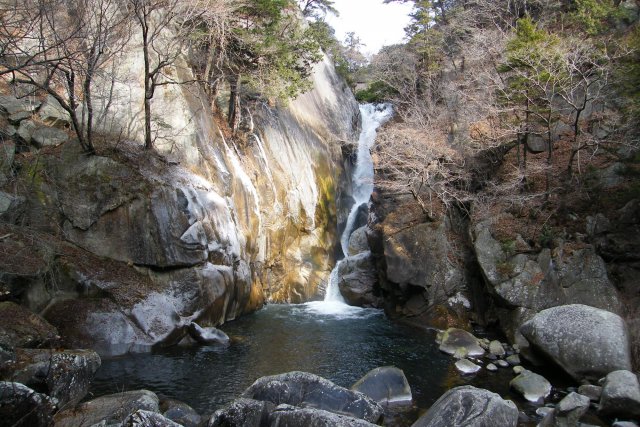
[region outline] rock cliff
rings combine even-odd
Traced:
[[[3,97],[3,173],[2,250],[11,256],[3,257],[1,274],[4,299],[16,301],[45,316],[59,331],[68,346],[92,347],[106,355],[144,349],[156,344],[178,342],[184,335],[184,326],[195,320],[204,325],[217,325],[259,308],[264,302],[300,302],[314,298],[333,267],[339,212],[349,200],[342,146],[357,139],[360,118],[357,103],[327,58],[314,66],[314,89],[284,106],[275,107],[256,100],[246,104],[241,137],[231,137],[212,110],[203,91],[195,84],[161,86],[153,99],[155,150],[149,153],[141,149],[142,65],[134,53],[140,46],[131,46],[129,56],[119,64],[117,83],[103,85],[109,99],[101,106],[99,128],[104,138],[95,155],[86,156],[67,134],[68,120],[59,110],[54,120],[45,120],[46,111],[57,111],[52,99],[36,99],[16,118],[16,98]],[[185,61],[177,63],[172,72],[184,81],[194,80]],[[36,144],[34,133],[48,128],[62,135]]]

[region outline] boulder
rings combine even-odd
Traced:
[[[587,384],[579,386],[578,391],[579,394],[586,396],[593,402],[599,402],[602,392],[602,387],[594,385]]]
[[[50,427],[53,422],[53,415],[57,408],[52,399],[44,394],[38,393],[26,386],[22,384],[14,382],[6,382],[0,381],[0,422],[3,426],[22,427]]]
[[[158,412],[159,408],[159,400],[155,393],[147,390],[132,391],[103,396],[81,404],[74,408],[68,409],[60,412],[55,415],[54,419],[56,427],[86,427],[103,422],[107,425],[114,424],[118,425],[124,422],[129,415],[139,410],[143,410],[153,412]]]
[[[520,394],[528,401],[538,404],[542,404],[545,398],[550,395],[552,387],[550,383],[543,377],[528,370],[524,370],[510,382],[510,387],[517,391]]]
[[[33,133],[38,127],[33,121],[29,120],[22,120],[20,124],[16,133],[20,139],[26,143],[31,143]]]
[[[45,391],[50,396],[57,399],[59,408],[63,408],[68,405],[73,406],[80,402],[88,393],[90,382],[101,363],[100,358],[96,352],[89,350],[64,350],[16,349],[16,361],[11,367],[11,372],[7,379],[23,383],[35,389]]]
[[[361,419],[376,423],[383,413],[382,408],[372,399],[364,394],[341,387],[323,378],[313,374],[302,372],[290,372],[288,373],[260,378],[243,393],[242,397],[252,399],[272,402],[276,405],[285,404],[302,407],[307,407],[324,410]]]
[[[0,108],[5,112],[10,115],[22,112],[28,112],[30,113],[34,111],[40,106],[41,102],[31,96],[27,97],[20,98],[16,98],[10,95],[0,95]]]
[[[410,386],[402,370],[392,366],[386,366],[373,369],[369,372],[352,386],[351,390],[363,393],[379,403],[386,404],[392,403],[395,404],[410,404],[412,400],[412,395]]]
[[[377,283],[377,272],[375,264],[375,260],[371,252],[367,251],[345,258],[339,263],[338,272],[338,286],[343,297],[348,304],[356,306],[369,307],[379,307],[382,302],[381,298],[374,293],[374,288]]]
[[[491,363],[490,363],[486,365],[486,369],[489,371],[494,372],[498,370],[497,366],[495,364]]]
[[[454,426],[477,427],[516,427],[518,420],[518,409],[512,401],[502,399],[499,395],[483,389],[479,389],[472,386],[461,386],[450,390],[440,397],[428,411],[411,426],[414,427],[443,427]]]
[[[202,417],[190,406],[183,402],[170,399],[165,399],[160,402],[160,411],[164,417],[185,427],[199,427],[202,421]]]
[[[188,325],[187,329],[190,336],[199,343],[209,345],[213,344],[217,344],[225,346],[228,346],[230,342],[229,336],[222,331],[214,327],[200,327],[196,322],[192,322]]]
[[[38,127],[32,132],[31,137],[31,143],[38,148],[42,148],[48,146],[55,146],[60,144],[69,140],[69,136],[66,131],[60,129],[47,127]]]
[[[39,316],[22,306],[8,301],[0,302],[0,345],[11,348],[16,347],[21,347],[30,348],[51,346],[56,344],[60,337],[56,328]]]
[[[63,109],[56,99],[49,95],[41,107],[38,113],[42,121],[47,124],[54,126],[63,126],[71,122],[68,112]]]
[[[466,374],[472,374],[477,372],[482,368],[474,363],[467,359],[461,359],[455,362],[455,366],[461,373]]]
[[[528,151],[534,154],[545,152],[548,150],[549,145],[547,139],[539,135],[529,134],[526,139],[526,147]]]
[[[468,356],[482,356],[485,352],[483,348],[479,345],[479,341],[475,336],[468,332],[457,328],[450,328],[440,334],[439,337],[439,341],[440,343],[439,350],[443,352],[451,355],[455,354],[458,349],[462,348],[466,350]]]
[[[513,354],[511,355],[506,357],[506,362],[513,366],[516,366],[521,364],[521,361],[519,355],[515,354]]]
[[[300,426],[311,427],[332,427],[336,426],[345,427],[372,427],[376,425],[364,420],[334,413],[325,410],[308,408],[300,408],[289,405],[280,405],[269,416],[270,425],[276,427],[296,427]]]
[[[353,231],[349,238],[348,253],[347,255],[350,256],[356,255],[360,253],[369,251],[370,250],[368,242],[367,233],[368,226],[363,226]]]
[[[212,415],[207,424],[207,427],[260,427],[268,424],[269,414],[277,407],[271,402],[260,401],[251,399],[240,398],[235,400],[225,408],[218,410]]]
[[[9,140],[5,140],[0,142],[0,174],[4,174],[6,176],[10,176],[12,166],[14,161],[16,149],[15,143]]]
[[[21,196],[15,196],[2,191],[0,191],[0,219],[9,223],[16,223],[23,213],[24,210],[25,198]]]
[[[494,355],[500,357],[505,355],[505,350],[501,343],[496,340],[494,340],[490,342],[489,348],[489,352]]]
[[[577,380],[597,379],[613,371],[622,369],[631,370],[631,360],[627,327],[622,318],[611,312],[583,305],[576,304],[550,308],[540,312],[519,329],[533,347],[551,359]]]
[[[600,402],[600,412],[613,417],[622,418],[635,418],[640,417],[640,387],[637,376],[633,373],[627,370],[619,370],[610,373],[606,376],[602,391]]]
[[[165,417],[158,413],[144,410],[137,410],[137,411],[129,415],[121,425],[121,427],[185,427]]]
[[[574,392],[571,392],[560,401],[556,406],[554,415],[555,417],[555,422],[558,427],[569,427],[578,425],[579,419],[589,410],[590,401],[588,397]]]

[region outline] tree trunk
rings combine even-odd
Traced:
[[[143,46],[144,68],[144,84],[145,88],[144,99],[144,127],[145,141],[144,148],[148,150],[153,149],[153,142],[151,132],[151,106],[150,102],[153,95],[152,90],[152,77],[150,70],[149,45],[148,44],[148,34],[145,28],[143,28]]]
[[[231,78],[230,84],[229,110],[228,115],[228,123],[233,133],[235,133],[239,125],[241,117],[240,114],[240,101],[239,97],[240,81],[240,75],[236,75]]]

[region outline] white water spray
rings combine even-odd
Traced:
[[[348,257],[348,247],[349,239],[353,231],[359,208],[363,204],[368,203],[374,187],[373,182],[374,175],[372,158],[370,152],[376,137],[378,127],[391,118],[393,111],[391,104],[365,104],[360,106],[362,121],[362,129],[358,143],[356,166],[352,178],[353,193],[354,203],[349,214],[346,225],[340,240],[343,253]],[[343,260],[339,260],[331,273],[325,293],[324,301],[309,303],[309,307],[322,314],[348,315],[352,311],[361,309],[346,304],[340,292],[338,282],[338,273],[339,267]]]

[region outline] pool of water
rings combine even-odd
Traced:
[[[389,321],[380,310],[354,308],[345,310],[341,308],[334,310],[322,302],[297,305],[270,305],[256,313],[226,324],[221,328],[231,337],[231,345],[226,348],[210,346],[176,347],[104,360],[92,384],[92,396],[143,388],[186,402],[202,414],[210,414],[229,403],[238,396],[259,377],[297,370],[317,374],[345,387],[349,387],[371,369],[381,366],[393,365],[403,370],[411,386],[416,407],[424,409],[430,407],[447,389],[460,385],[470,384],[491,390],[513,400],[528,413],[536,410],[509,392],[508,383],[513,376],[510,369],[502,369],[495,374],[484,370],[474,376],[461,376],[453,365],[454,359],[440,352],[435,341],[435,333]],[[410,417],[415,419],[419,411],[415,411]],[[408,418],[403,424],[413,421]]]

